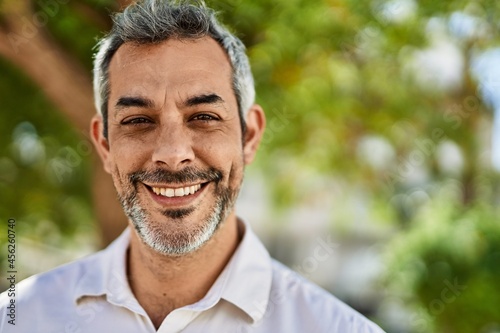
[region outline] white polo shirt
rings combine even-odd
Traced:
[[[172,311],[164,320],[157,332],[215,333],[238,332],[273,333],[277,332],[292,333],[379,333],[383,332],[380,328],[324,290],[313,284],[271,258],[262,244],[246,223],[245,234],[233,256],[204,298],[195,303]],[[48,272],[33,276],[16,285],[16,315],[15,326],[10,324],[7,310],[10,300],[6,292],[0,294],[0,332],[33,333],[121,333],[156,332],[153,324],[130,290],[126,275],[126,256],[131,231],[127,229],[109,247],[91,256],[65,265]]]

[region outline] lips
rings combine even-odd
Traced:
[[[132,173],[129,177],[131,182],[134,186],[141,185],[149,194],[151,198],[155,202],[164,208],[174,209],[193,205],[199,203],[199,199],[206,195],[205,190],[213,183],[216,189],[218,183],[223,177],[222,172],[214,168],[210,168],[203,170],[192,167],[187,167],[180,171],[172,172],[166,170],[158,169],[150,171],[140,171]]]

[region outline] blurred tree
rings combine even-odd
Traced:
[[[284,209],[310,199],[316,190],[306,175],[317,174],[344,178],[364,191],[366,205],[387,211],[388,225],[398,232],[403,242],[424,230],[432,232],[431,224],[421,224],[425,212],[429,211],[451,230],[467,215],[477,225],[479,238],[499,234],[492,226],[494,206],[499,201],[498,178],[490,169],[488,143],[492,112],[483,101],[480,82],[470,68],[481,53],[499,46],[498,25],[500,2],[492,0],[415,1],[411,0],[273,0],[225,0],[206,2],[220,11],[224,22],[234,29],[247,45],[257,83],[258,99],[267,112],[268,125],[258,162],[271,182],[275,205]],[[77,199],[79,193],[92,193],[96,215],[107,243],[114,238],[125,222],[108,177],[96,161],[92,165],[92,190],[85,190],[85,163],[72,167],[73,173],[66,172],[69,164],[88,142],[86,136],[89,120],[94,112],[91,85],[92,49],[98,36],[110,28],[109,12],[123,7],[129,1],[97,0],[70,1],[66,0],[2,0],[0,16],[1,89],[3,127],[0,136],[5,144],[0,156],[1,185],[2,215],[30,216],[35,208],[47,207],[44,217],[66,232],[71,214],[88,210],[85,199],[64,214],[58,214],[67,207],[60,198],[66,193]],[[447,237],[428,243],[422,239],[420,249],[400,247],[401,255],[432,266],[436,259],[457,268],[454,276],[478,283],[476,296],[464,296],[492,305],[495,301],[487,284],[499,278],[498,270],[487,270],[496,255],[496,245],[484,246],[474,263],[453,266],[453,246],[441,250],[439,243]],[[442,277],[422,274],[412,291],[425,306],[439,290],[430,287],[442,283]],[[38,134],[46,159],[23,160],[18,140],[36,146]],[[438,200],[429,208],[439,188],[451,182],[458,184],[452,212],[448,210],[452,200]],[[457,331],[447,310],[434,317],[435,324],[451,333]],[[65,175],[65,181],[50,181],[46,166]],[[492,318],[487,309],[478,307],[475,318]],[[452,311],[463,311],[467,303],[457,302]],[[468,278],[477,267],[483,276]],[[40,190],[35,196],[32,183]],[[440,216],[440,209],[451,214]],[[63,150],[65,146],[73,147],[73,151]],[[69,122],[75,130],[66,129]],[[497,236],[490,236],[492,245]]]
[[[94,113],[93,95],[90,72],[91,64],[91,50],[100,29],[110,28],[110,21],[105,5],[115,10],[127,2],[101,1],[72,2],[57,0],[35,2],[27,0],[5,0],[2,4],[0,15],[2,26],[0,30],[0,55],[16,66],[37,85],[50,101],[77,130],[84,141],[88,139],[88,132],[90,120]],[[126,224],[126,220],[118,203],[109,177],[105,173],[100,163],[95,159],[93,168],[92,193],[96,216],[100,224],[105,245],[116,237]],[[64,172],[67,163],[71,157],[67,156],[66,164],[62,161],[58,172]],[[95,5],[102,5],[99,11]]]

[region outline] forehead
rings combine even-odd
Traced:
[[[170,39],[158,44],[138,44],[129,42],[122,45],[113,57],[109,69],[109,73],[111,85],[111,95],[118,90],[126,89],[128,93],[143,93],[152,89],[161,87],[168,88],[214,89],[216,87],[223,89],[232,88],[232,67],[226,52],[215,40],[209,37],[204,37],[199,39],[189,40]]]

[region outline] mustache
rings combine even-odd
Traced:
[[[136,187],[139,182],[158,183],[166,183],[179,184],[203,182],[209,182],[213,181],[217,183],[221,181],[223,177],[223,173],[221,171],[214,168],[208,168],[207,171],[192,167],[186,167],[185,169],[175,172],[168,171],[163,169],[157,169],[150,171],[139,171],[129,174],[129,181]]]

